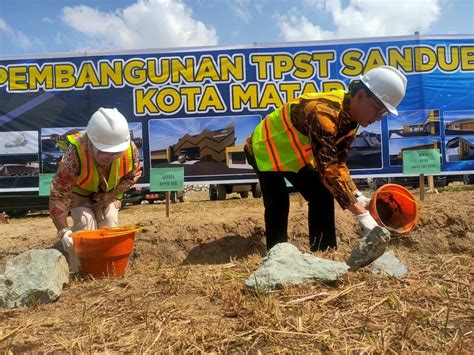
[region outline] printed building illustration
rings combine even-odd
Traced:
[[[150,156],[151,162],[159,164],[160,163],[166,163],[170,162],[170,150],[168,146],[167,148],[158,150],[151,151]]]
[[[226,147],[226,163],[227,167],[231,168],[248,169],[253,169],[253,168],[247,161],[244,151],[244,146],[234,146],[230,147]]]
[[[399,154],[398,157],[401,160],[403,160],[403,153],[404,151],[413,150],[433,149],[440,149],[440,142],[432,142],[434,143],[430,143],[407,147],[401,149]]]
[[[0,176],[5,177],[31,177],[39,175],[39,168],[38,164],[30,164],[26,165],[16,164],[6,164],[1,167],[0,172]]]
[[[466,119],[461,119],[453,121],[446,123],[445,130],[445,134],[448,135],[469,134],[474,134],[474,118],[464,118]]]
[[[446,143],[446,153],[447,161],[454,162],[452,161],[470,160],[474,160],[474,144],[465,139],[461,137],[457,137],[450,140]]]
[[[172,160],[176,160],[180,156],[184,155],[187,160],[199,160],[202,162],[226,162],[226,148],[230,146],[234,146],[236,141],[235,134],[235,128],[231,126],[219,130],[212,131],[205,129],[200,134],[191,136],[187,134],[180,138],[177,143],[171,147]]]
[[[375,168],[379,168],[382,166],[381,147],[381,139],[380,134],[367,131],[361,131],[355,138],[351,146],[347,162],[350,169]]]
[[[153,168],[173,166],[182,166],[185,170],[185,176],[200,176],[227,174],[252,174],[252,166],[247,162],[242,145],[235,145],[237,139],[235,133],[235,127],[233,124],[223,128],[214,130],[204,129],[198,134],[194,135],[186,134],[178,138],[176,143],[165,148],[151,151],[151,165]]]
[[[378,134],[371,132],[365,131],[363,131],[355,137],[354,141],[351,146],[352,149],[356,151],[372,150],[375,148],[380,148],[381,144],[380,139],[380,134]]]
[[[439,110],[429,110],[426,118],[423,122],[414,124],[404,124],[401,129],[391,129],[389,133],[390,138],[399,138],[420,136],[435,135],[440,135],[440,115]]]
[[[427,133],[433,135],[439,134],[440,128],[440,121],[439,110],[431,110],[423,123],[415,125],[404,125],[402,134],[407,136],[414,133]]]
[[[136,138],[133,130],[130,130],[130,138],[135,144],[139,149],[143,147],[143,138],[137,136]]]
[[[151,159],[153,163],[161,163],[178,161],[182,162],[187,161],[214,162],[226,162],[226,148],[235,145],[235,126],[230,126],[225,128],[213,131],[205,129],[200,133],[196,135],[192,135],[186,134],[177,140],[176,144],[160,150],[155,150],[151,152]]]

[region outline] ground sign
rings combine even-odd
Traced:
[[[425,149],[421,150],[413,150],[405,151],[403,155],[403,173],[406,175],[412,175],[425,174],[423,175],[439,174],[441,170],[440,165],[440,151],[437,149]]]
[[[180,167],[173,168],[155,168],[151,169],[150,191],[154,192],[167,191],[180,191],[184,189],[184,168]]]

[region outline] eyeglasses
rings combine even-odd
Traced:
[[[374,95],[370,97],[372,97],[377,106],[377,116],[385,116],[389,113],[388,111],[381,101]]]

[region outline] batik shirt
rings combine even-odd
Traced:
[[[339,103],[322,98],[314,99],[307,99],[301,98],[299,103],[292,104],[290,114],[293,125],[303,134],[309,137],[315,161],[315,167],[320,173],[321,180],[342,208],[344,209],[357,202],[354,193],[357,189],[351,177],[346,163],[350,147],[357,133],[358,124],[352,121],[349,112],[349,95],[345,94],[342,110]],[[252,140],[250,136],[246,143],[246,150],[252,153]]]

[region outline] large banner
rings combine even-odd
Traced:
[[[139,150],[144,173],[139,183],[148,185],[150,168],[184,166],[186,184],[241,182],[255,181],[256,176],[243,155],[243,142],[262,119],[278,106],[303,93],[347,88],[350,80],[379,65],[390,65],[402,71],[408,78],[407,94],[399,107],[400,116],[387,116],[381,122],[360,129],[351,149],[348,163],[354,177],[398,176],[402,174],[402,157],[405,150],[432,148],[440,149],[442,174],[474,173],[474,36],[452,36],[430,37],[408,36],[338,41],[308,42],[273,45],[257,45],[241,48],[218,47],[139,53],[103,53],[0,59],[0,192],[38,190],[38,174],[54,173],[67,146],[65,142],[65,135],[84,129],[91,115],[100,107],[116,107],[126,116],[130,124],[130,133]]]

